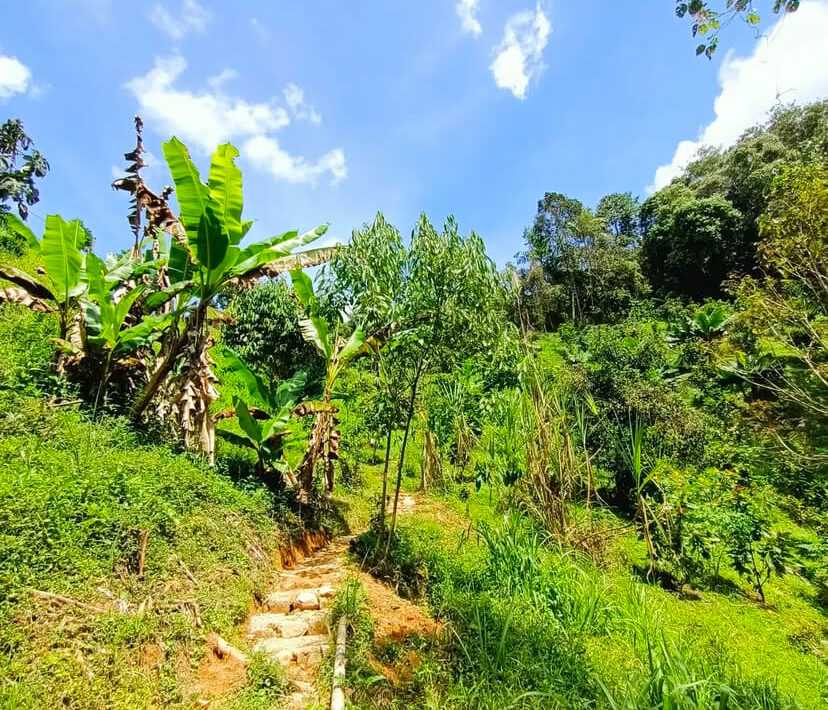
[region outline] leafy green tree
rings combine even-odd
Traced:
[[[700,299],[722,295],[722,281],[732,273],[743,273],[752,267],[751,246],[746,240],[742,214],[722,196],[697,199],[687,187],[675,185],[661,191],[648,200],[642,207],[643,236],[642,251],[644,269],[651,286],[659,293],[676,293]]]
[[[451,372],[468,357],[487,350],[496,342],[505,322],[506,299],[504,285],[493,263],[486,254],[483,242],[475,233],[462,238],[454,218],[448,217],[442,232],[438,232],[424,214],[420,217],[412,235],[410,247],[406,249],[397,231],[379,214],[374,221],[352,235],[351,244],[330,263],[323,281],[323,291],[332,295],[336,309],[356,314],[373,328],[389,328],[389,338],[376,359],[378,387],[387,418],[386,451],[390,452],[391,433],[398,426],[403,432],[397,467],[391,527],[392,534],[395,527],[397,504],[412,421],[419,401],[424,378],[432,373]],[[385,534],[385,489],[383,493],[381,539]]]
[[[485,351],[493,345],[503,328],[506,302],[504,284],[486,253],[483,241],[473,232],[466,238],[460,236],[456,220],[451,216],[446,220],[442,233],[437,232],[423,214],[413,232],[408,258],[407,275],[400,311],[400,327],[393,343],[405,353],[402,359],[408,375],[409,398],[405,406],[406,418],[397,470],[389,542],[394,536],[405,453],[423,376],[430,372],[449,371],[476,353]]]
[[[753,346],[734,363],[732,370],[773,398],[773,427],[786,458],[795,457],[800,475],[807,470],[811,474],[800,494],[818,501],[825,497],[825,468],[828,463],[828,323],[828,170],[823,163],[789,167],[775,181],[766,212],[761,221],[763,238],[758,247],[761,272],[759,277],[745,279],[735,286],[735,292],[745,310],[739,319],[748,327]],[[756,369],[749,364],[759,358],[764,366]]]
[[[762,603],[766,602],[764,588],[773,574],[780,576],[786,573],[794,558],[792,544],[788,534],[770,529],[767,512],[762,510],[760,505],[748,495],[741,495],[732,512],[727,519],[727,550],[735,569],[739,574],[748,578]]]
[[[577,201],[560,193],[547,193],[539,203],[535,222],[525,235],[528,251],[524,258],[531,266],[521,274],[525,313],[533,323],[543,322],[547,327],[558,325],[565,320],[577,322],[602,322],[628,311],[634,299],[646,293],[647,287],[632,247],[637,239],[637,204],[630,194],[610,195],[602,199],[595,213]],[[540,264],[548,287],[539,281],[537,271],[532,271],[532,264]],[[559,310],[544,313],[542,319],[540,311],[551,306]]]
[[[633,197],[631,192],[609,194],[600,199],[596,207],[595,214],[604,225],[605,229],[619,240],[622,246],[632,246],[637,242],[639,235],[639,216],[640,206],[637,198]]]
[[[400,328],[408,265],[408,252],[397,229],[379,212],[372,222],[353,232],[348,247],[339,251],[322,270],[321,291],[328,311],[349,312],[371,332],[386,330],[389,338],[385,346],[377,350],[373,363],[376,390],[371,413],[365,415],[368,422],[377,424],[385,435],[384,458],[377,550],[383,545],[386,525],[385,521],[391,448],[394,429],[402,427],[405,420],[403,410],[407,392],[406,371],[407,352],[393,338]]]
[[[736,144],[725,150],[703,146],[697,156],[672,183],[649,198],[641,207],[642,261],[647,278],[658,293],[698,298],[723,296],[725,289],[721,282],[731,274],[753,274],[758,266],[756,246],[760,238],[759,223],[775,178],[792,164],[828,161],[828,100],[804,106],[777,106],[770,114],[768,121],[749,129]]]
[[[0,215],[8,213],[10,209],[10,203],[16,205],[20,217],[25,220],[28,215],[28,207],[37,203],[39,199],[39,191],[34,180],[45,177],[49,169],[49,165],[44,156],[37,150],[33,148],[33,141],[25,132],[22,122],[18,119],[8,119],[0,128]]]
[[[238,353],[248,364],[260,374],[274,380],[286,379],[301,368],[311,373],[322,373],[323,364],[315,347],[303,338],[299,325],[304,309],[284,280],[269,280],[250,289],[244,289],[231,297],[227,311],[232,321],[222,329],[222,341]]]

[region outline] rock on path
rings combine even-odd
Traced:
[[[262,600],[263,612],[251,615],[248,622],[247,636],[253,644],[253,653],[263,653],[281,664],[290,683],[292,693],[285,707],[296,710],[306,707],[312,700],[313,680],[317,666],[330,644],[330,632],[326,607],[335,595],[334,586],[344,578],[346,572],[341,557],[348,546],[349,538],[342,538],[320,551],[306,558],[294,568],[283,573],[276,588]]]

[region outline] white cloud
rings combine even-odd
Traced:
[[[20,62],[16,57],[0,55],[0,100],[9,98],[16,93],[26,93],[30,87],[31,73],[27,66]]]
[[[455,8],[457,16],[460,18],[463,31],[478,35],[482,32],[482,27],[477,17],[479,6],[479,0],[459,0]]]
[[[307,120],[316,125],[321,124],[321,115],[312,107],[307,105],[304,98],[304,92],[300,87],[290,82],[283,91],[285,100],[294,117],[303,120]]]
[[[207,153],[212,152],[218,144],[239,137],[247,137],[281,129],[289,124],[290,120],[286,110],[271,102],[251,103],[224,93],[222,86],[228,75],[225,71],[208,81],[209,90],[196,92],[179,89],[174,85],[186,68],[186,61],[183,57],[156,58],[154,67],[145,75],[132,80],[125,85],[137,97],[143,117],[154,121],[161,132],[174,134],[187,142],[193,143]]]
[[[194,0],[184,0],[177,18],[160,3],[156,3],[150,11],[150,20],[163,32],[174,40],[180,40],[190,32],[204,32],[213,14]]]
[[[208,79],[208,85],[215,91],[220,91],[224,86],[227,83],[238,77],[238,72],[231,69],[224,69],[217,75]]]
[[[525,99],[530,81],[537,77],[543,69],[542,53],[548,41],[551,26],[547,17],[538,2],[534,12],[528,10],[517,13],[508,19],[505,26],[503,39],[496,49],[497,54],[490,68],[497,86],[511,91],[517,99]]]
[[[291,155],[282,149],[275,138],[264,136],[256,136],[246,141],[242,149],[245,156],[255,165],[271,173],[274,177],[291,182],[312,182],[322,175],[329,172],[335,184],[347,176],[347,169],[344,152],[340,149],[331,150],[315,162],[307,162],[304,157]]]
[[[762,121],[769,110],[778,102],[806,103],[828,96],[828,1],[820,0],[801,3],[799,10],[780,19],[766,36],[759,39],[752,55],[742,58],[729,55],[724,60],[719,75],[720,91],[714,102],[715,119],[700,131],[698,139],[679,142],[671,162],[656,169],[653,184],[646,189],[651,192],[669,184],[695,156],[702,146],[726,147],[734,143],[746,129]]]
[[[178,88],[177,83],[187,66],[185,58],[180,57],[156,58],[154,67],[146,74],[131,80],[126,85],[139,102],[141,116],[163,135],[173,135],[209,155],[219,143],[230,141],[243,142],[243,152],[255,165],[278,178],[293,182],[312,182],[325,173],[329,173],[335,183],[347,175],[345,156],[340,149],[329,151],[316,162],[308,162],[305,158],[292,156],[282,149],[273,134],[291,124],[288,111],[273,100],[255,103],[226,93],[225,84],[237,75],[228,69],[207,81],[208,89],[195,91]],[[285,99],[292,110],[307,112],[308,121],[319,115],[304,104],[304,95],[300,88],[290,84],[285,91]]]

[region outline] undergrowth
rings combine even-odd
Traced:
[[[386,560],[374,553],[374,534],[370,531],[354,542],[354,552],[367,559],[377,575],[394,583],[403,594],[423,599],[444,625],[440,642],[420,650],[424,655],[409,684],[388,693],[381,684],[361,688],[360,707],[481,708],[608,708],[612,710],[646,710],[671,707],[678,710],[775,709],[818,708],[822,704],[820,681],[826,676],[820,662],[775,643],[780,629],[765,627],[753,636],[746,621],[742,630],[724,636],[713,630],[726,628],[726,622],[693,628],[676,610],[693,615],[693,604],[702,604],[710,615],[727,606],[744,605],[740,616],[750,620],[770,614],[746,601],[732,601],[709,592],[702,602],[689,601],[632,578],[621,564],[599,567],[590,558],[554,543],[526,518],[513,513],[480,525],[470,536],[415,515],[404,522]],[[792,601],[794,613],[813,620],[815,615]],[[765,660],[764,667],[755,668],[751,659],[757,654]],[[756,645],[766,637],[769,646]]]

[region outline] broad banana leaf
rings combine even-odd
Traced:
[[[143,310],[149,312],[156,310],[168,302],[188,289],[193,285],[192,281],[180,281],[166,288],[150,293],[143,301],[141,305]]]
[[[257,402],[260,407],[270,407],[271,397],[270,387],[252,370],[236,352],[229,348],[225,348],[224,351],[227,355],[228,363],[232,371],[241,381],[248,392]]]
[[[315,298],[312,279],[300,269],[293,269],[290,274],[294,291],[302,304],[307,308],[311,306]]]
[[[333,344],[330,337],[327,323],[323,317],[314,316],[309,318],[300,320],[298,324],[302,335],[305,340],[313,345],[324,355],[327,360],[330,360],[333,354]]]
[[[23,221],[13,214],[7,213],[4,218],[7,226],[19,235],[25,239],[30,249],[40,255],[40,243],[32,231]]]
[[[211,196],[218,205],[218,219],[227,231],[230,244],[235,245],[239,244],[243,235],[241,216],[243,207],[242,178],[241,172],[233,161],[240,153],[233,145],[228,143],[219,146],[213,156],[209,175],[208,184]]]
[[[339,362],[343,365],[353,358],[367,353],[361,352],[362,347],[365,343],[366,339],[366,333],[357,327],[352,333],[345,345],[339,353],[338,358]]]
[[[283,436],[287,433],[285,430],[290,417],[289,418],[289,410],[287,415],[274,417],[266,421],[262,428],[262,442],[268,442],[277,437]]]
[[[271,408],[274,413],[278,412],[281,414],[283,410],[287,410],[285,420],[289,417],[290,411],[294,406],[304,390],[307,379],[305,371],[298,371],[292,377],[281,382],[272,395],[270,399],[270,404]]]
[[[296,249],[312,242],[324,235],[328,229],[328,224],[325,223],[318,226],[314,229],[306,232],[302,234],[278,241],[274,245],[287,254],[291,254]]]
[[[189,282],[192,277],[193,272],[190,253],[189,249],[176,242],[172,242],[169,249],[168,268],[168,275],[172,285],[185,282]]]
[[[331,260],[340,247],[334,246],[309,250],[288,256],[277,258],[244,276],[251,278],[266,277],[273,278],[291,270],[307,268],[325,263]]]
[[[52,284],[56,299],[60,303],[67,303],[71,297],[80,295],[84,287],[81,281],[81,272],[83,260],[79,245],[89,239],[79,220],[67,222],[57,215],[47,215],[44,233],[40,245],[42,258],[48,277]]]
[[[291,252],[296,248],[312,242],[327,231],[327,225],[323,225],[300,235],[294,230],[281,234],[251,245],[240,251],[237,260],[230,273],[231,277],[245,276],[251,270],[256,269],[274,260],[291,256]]]
[[[209,188],[201,180],[197,169],[190,159],[186,146],[174,136],[170,141],[163,143],[163,151],[176,187],[176,196],[181,213],[180,220],[187,234],[191,244],[198,232],[201,221],[206,211],[210,196]]]
[[[181,211],[181,221],[187,234],[190,251],[204,271],[203,281],[209,285],[217,282],[217,272],[227,256],[230,240],[226,225],[222,222],[224,211],[223,206],[211,196],[210,188],[202,182],[197,169],[190,159],[186,146],[175,137],[163,144],[164,153],[176,187],[176,194]]]
[[[238,433],[219,428],[216,428],[215,433],[222,438],[238,446],[256,449],[258,445]]]
[[[263,441],[263,435],[262,428],[256,420],[250,414],[246,403],[237,396],[234,396],[233,401],[236,410],[236,414],[242,431],[254,442],[260,445]]]

